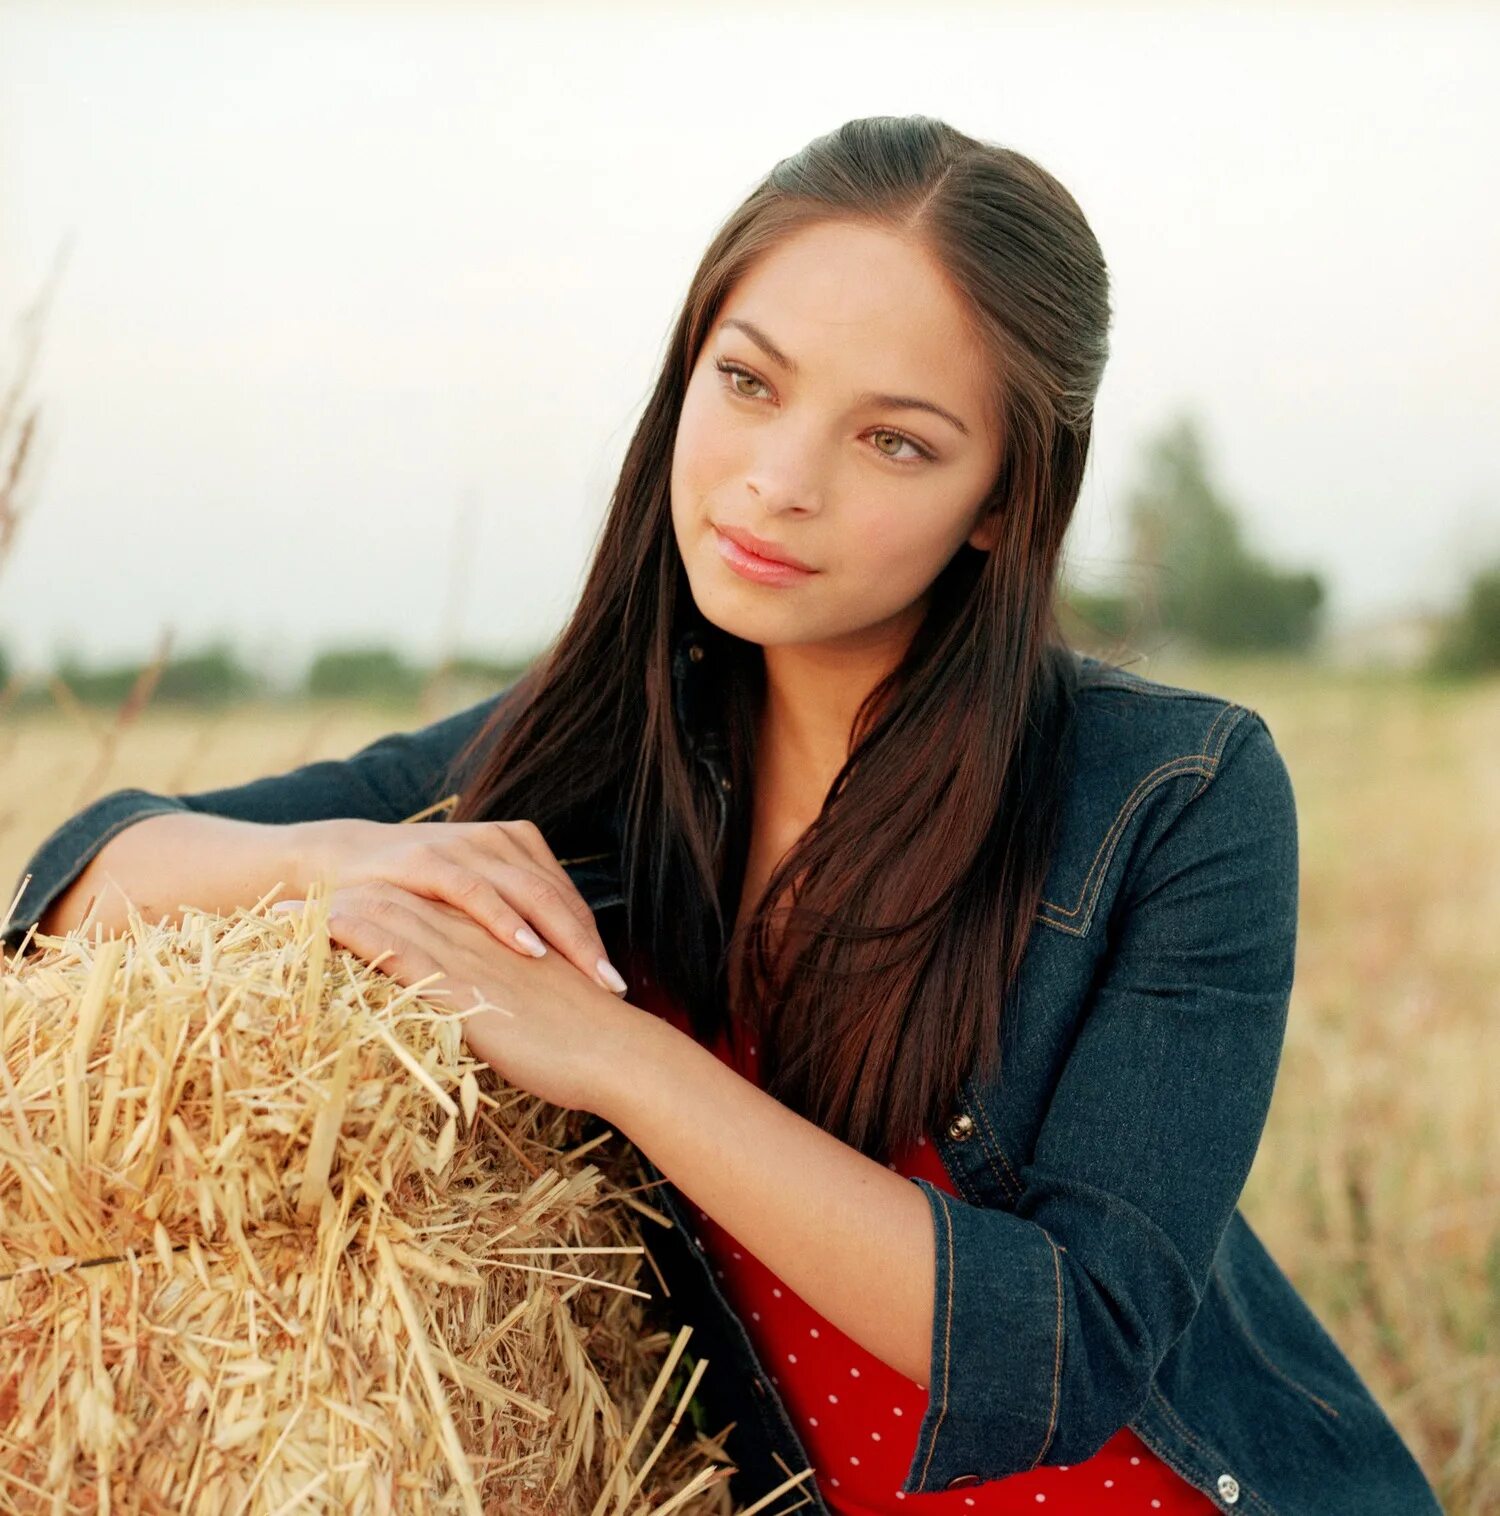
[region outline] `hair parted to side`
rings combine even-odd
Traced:
[[[718,230],[692,278],[656,384],[633,435],[580,600],[567,624],[449,770],[460,797],[448,820],[530,818],[558,856],[598,838],[582,820],[620,802],[627,807],[622,850],[627,945],[645,950],[659,984],[685,1002],[696,1036],[708,1042],[726,1022],[729,962],[741,952],[752,975],[762,1083],[779,1100],[870,1156],[882,1158],[946,1118],[966,1076],[999,1072],[1003,1001],[1022,960],[1054,846],[1065,780],[1062,755],[1073,715],[1076,666],[1056,618],[1061,547],[1079,495],[1108,343],[1108,274],[1100,247],[1074,198],[1029,158],[922,115],[851,120],[778,163]],[[963,543],[933,584],[926,618],[901,662],[861,705],[848,753],[820,814],[778,866],[739,935],[729,938],[748,852],[755,717],[765,678],[762,649],[705,622],[693,602],[671,523],[670,479],[677,421],[702,342],[731,289],[761,254],[804,226],[854,220],[920,242],[944,267],[993,358],[1004,456],[982,519],[998,514],[1001,534],[989,553]],[[685,745],[672,700],[671,649],[687,623],[702,624],[733,783],[728,833],[715,848],[718,799]],[[799,944],[781,963],[767,950],[773,921]],[[767,907],[785,895],[796,904],[774,918]]]

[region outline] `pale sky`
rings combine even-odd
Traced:
[[[1186,407],[1201,418],[1218,478],[1261,552],[1329,578],[1334,623],[1445,602],[1482,546],[1500,553],[1500,289],[1499,14],[1455,5],[1312,7],[835,4],[167,5],[0,1],[0,379],[14,360],[13,323],[69,243],[37,378],[45,431],[30,516],[0,581],[0,638],[23,667],[46,663],[65,642],[93,659],[146,656],[169,625],[181,652],[223,634],[293,670],[328,641],[388,637],[422,659],[451,645],[496,655],[536,646],[573,606],[613,482],[692,269],[720,221],[776,160],[852,116],[922,112],[1030,155],[1070,187],[1111,264],[1115,326],[1069,559],[1084,580],[1104,582],[1124,549],[1125,505],[1144,439]]]

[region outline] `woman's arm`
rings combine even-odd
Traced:
[[[728,1066],[711,1051],[658,1016],[643,1016],[610,1062],[618,1077],[612,1096],[598,1113],[652,1159],[675,1186],[743,1243],[762,1263],[850,1338],[921,1386],[927,1385],[934,1292],[934,1235],[929,1205],[912,1181],[873,1160],[784,1105]]]
[[[318,760],[241,785],[172,796],[137,788],[116,790],[94,800],[46,836],[0,904],[0,917],[29,874],[10,921],[0,920],[0,944],[13,953],[32,925],[44,930],[70,929],[82,919],[92,896],[100,893],[100,918],[108,927],[124,925],[125,909],[121,889],[142,907],[174,909],[184,903],[220,909],[251,905],[283,879],[291,886],[307,859],[319,859],[330,835],[323,829],[276,836],[274,829],[296,824],[353,819],[400,823],[437,804],[449,764],[516,686],[418,729],[387,733],[346,758]],[[209,856],[221,845],[228,849],[223,857]]]
[[[1261,717],[1247,710],[1211,781],[1188,775],[1193,791],[1123,884],[1110,927],[1113,939],[1042,1125],[1014,1211],[977,1205],[888,1170],[786,1108],[666,1022],[648,1017],[629,1034],[641,1047],[615,1050],[597,1111],[629,1137],[673,1183],[848,1336],[931,1392],[904,1493],[939,1490],[963,1472],[993,1480],[1046,1463],[1082,1462],[1140,1410],[1162,1358],[1193,1317],[1260,1143],[1281,1055],[1293,974],[1298,904],[1297,822],[1290,777]]]
[[[113,837],[40,916],[37,931],[55,936],[72,931],[88,916],[90,933],[99,925],[107,936],[123,931],[131,905],[149,922],[176,922],[183,904],[225,915],[264,896],[279,881],[285,886],[276,898],[301,897],[326,863],[338,829],[350,824],[340,820],[277,824],[260,823],[195,812],[165,812],[142,817]]]

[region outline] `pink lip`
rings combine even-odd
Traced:
[[[785,564],[810,572],[814,571],[810,566],[780,548],[776,544],[760,538],[743,529],[718,527],[715,523],[716,528],[750,554],[768,561]]]
[[[745,535],[737,532],[732,535],[715,526],[716,545],[728,566],[743,577],[758,583],[780,585],[801,582],[818,571],[798,565],[769,558],[747,548],[739,538]]]

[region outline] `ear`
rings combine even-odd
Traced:
[[[971,532],[967,540],[970,545],[981,551],[987,552],[993,549],[998,539],[1000,524],[998,512],[982,522]]]

